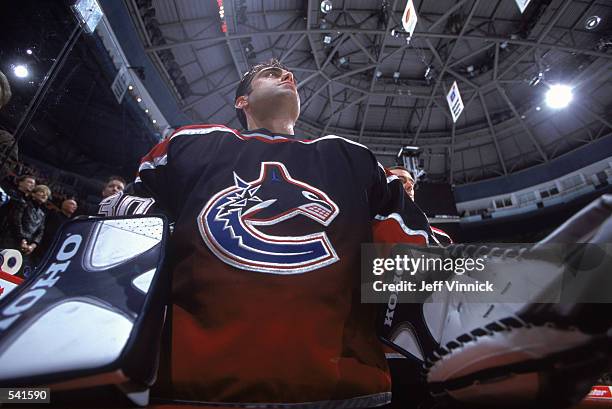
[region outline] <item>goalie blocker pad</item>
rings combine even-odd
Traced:
[[[128,391],[144,390],[155,381],[161,336],[170,281],[162,266],[168,229],[167,221],[163,217],[133,216],[125,217],[80,219],[65,223],[55,238],[54,244],[35,274],[0,302],[0,387],[18,387],[49,386],[55,390],[85,388],[100,385],[115,384],[130,396]]]

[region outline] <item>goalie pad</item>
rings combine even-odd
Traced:
[[[462,294],[432,293],[426,304],[402,304],[394,300],[383,307],[378,331],[385,342],[404,355],[425,373],[430,390],[436,394],[467,402],[489,404],[501,399],[508,404],[521,404],[527,401],[552,404],[555,408],[573,405],[587,393],[592,383],[610,364],[610,327],[612,323],[609,303],[590,304],[583,301],[558,303],[547,298],[561,287],[557,283],[566,268],[556,260],[564,260],[563,254],[548,258],[550,252],[544,244],[586,242],[598,244],[609,243],[612,237],[612,196],[606,194],[578,213],[540,243],[523,249],[521,264],[513,263],[510,256],[492,257],[491,263],[497,276],[490,276],[490,280],[509,278],[513,286],[495,286],[501,289],[497,302],[477,302]],[[593,265],[593,271],[580,275],[563,290],[579,301],[588,289],[603,285],[596,271],[606,272],[604,265]],[[517,298],[504,298],[514,291],[532,295],[529,302],[517,302]],[[493,255],[492,248],[472,246],[471,256],[482,250]],[[467,249],[471,246],[450,246],[448,251]],[[553,246],[552,249],[565,249],[569,246]],[[576,257],[570,253],[565,255],[568,260]],[[589,256],[585,250],[580,256]]]
[[[17,288],[0,303],[0,387],[48,386],[55,390],[86,388],[101,385],[115,384],[124,390],[146,390],[155,380],[161,335],[170,280],[162,268],[167,231],[167,221],[161,217],[134,216],[121,218],[94,218],[75,220],[64,224],[56,236],[54,243],[34,275]],[[135,403],[146,404],[146,397]]]

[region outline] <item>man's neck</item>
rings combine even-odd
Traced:
[[[255,120],[250,120],[248,126],[249,130],[259,129],[263,128],[268,130],[274,133],[290,135],[294,135],[294,125],[293,121],[285,119],[271,119],[259,121]]]

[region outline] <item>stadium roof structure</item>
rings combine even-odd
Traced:
[[[145,51],[173,93],[181,110],[194,122],[226,123],[239,129],[233,106],[234,91],[241,76],[254,63],[277,57],[296,74],[303,107],[296,131],[313,139],[331,133],[368,145],[384,164],[391,164],[401,145],[422,146],[424,166],[430,181],[463,184],[505,175],[543,163],[611,134],[612,70],[612,3],[606,0],[532,0],[522,14],[515,0],[414,0],[419,22],[409,42],[400,25],[406,0],[332,0],[332,10],[323,14],[319,0],[224,0],[212,1],[184,0],[124,0]],[[544,105],[545,91],[556,82],[571,85],[575,100],[564,110],[553,110]],[[456,80],[466,109],[454,123],[445,96]],[[593,15],[600,18],[595,26],[586,24]]]

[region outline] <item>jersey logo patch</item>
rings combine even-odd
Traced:
[[[257,227],[274,225],[301,215],[309,218],[325,226],[329,225],[339,213],[339,208],[324,192],[299,180],[293,179],[284,165],[279,162],[262,162],[259,178],[247,183],[234,172],[234,184],[214,195],[205,206],[198,217],[198,225],[204,241],[211,251],[224,262],[237,268],[259,272],[279,274],[298,274],[314,270],[338,261],[338,257],[325,232],[320,232],[303,236],[275,236],[262,233]]]

